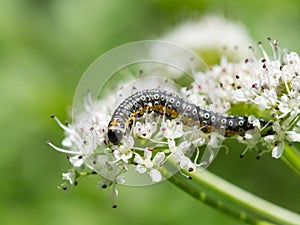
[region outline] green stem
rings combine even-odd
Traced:
[[[168,180],[184,191],[198,200],[214,207],[238,219],[250,224],[262,225],[273,224],[284,224],[295,225],[300,224],[300,215],[282,208],[256,196],[218,177],[207,171],[203,172],[197,171],[188,175],[192,177],[192,181],[178,173]]]
[[[300,156],[298,151],[291,146],[285,145],[283,153],[281,157],[282,160],[290,167],[299,175],[300,175]]]

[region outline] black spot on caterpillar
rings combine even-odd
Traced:
[[[185,100],[181,97],[173,93],[159,89],[151,89],[149,90],[145,90],[135,93],[124,100],[113,113],[112,118],[108,125],[108,131],[107,135],[109,142],[115,145],[119,144],[121,142],[124,135],[129,133],[133,124],[136,119],[141,117],[146,113],[154,113],[158,115],[162,115],[169,119],[179,118],[184,125],[192,127],[196,126],[206,133],[209,133],[213,130],[218,131],[226,137],[230,137],[236,135],[244,136],[246,131],[254,129],[253,124],[249,123],[247,116],[235,116],[224,114],[215,113],[206,109],[202,109],[198,106]],[[263,119],[259,119],[262,126],[266,125],[269,122]]]

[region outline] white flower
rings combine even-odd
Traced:
[[[262,93],[254,98],[254,103],[258,105],[259,109],[263,110],[265,109],[269,109],[273,106],[274,106],[277,101],[277,95],[275,90],[273,89],[264,89]]]
[[[134,135],[136,135],[140,137],[146,138],[150,138],[152,136],[153,132],[155,132],[157,128],[157,123],[153,123],[149,122],[142,123],[139,121],[137,121],[134,127],[134,132],[133,130]]]
[[[249,147],[252,148],[256,146],[256,145],[260,140],[261,136],[258,128],[254,128],[253,130],[250,130],[245,133],[245,139],[247,142]]]
[[[176,144],[174,140],[168,140],[168,144],[170,152],[172,152],[174,154],[185,154],[187,150],[191,147],[191,143],[187,141],[183,141],[183,142],[178,145],[180,146],[176,146]]]
[[[182,123],[175,120],[169,120],[169,119],[164,122],[161,123],[161,132],[163,136],[169,139],[175,139],[183,136],[184,133],[182,129]]]
[[[142,173],[149,172],[149,174],[152,179],[152,181],[156,183],[161,181],[162,177],[162,176],[158,169],[156,168],[159,168],[163,162],[165,158],[165,154],[163,152],[159,152],[155,154],[155,155],[152,160],[152,151],[150,151],[146,149],[144,152],[144,157],[139,156],[141,155],[136,155],[134,160],[137,164],[136,169],[139,173]]]
[[[63,180],[67,180],[70,184],[74,184],[75,182],[76,175],[74,170],[68,170],[70,171],[66,173],[62,173],[62,178]]]
[[[130,137],[124,137],[123,140],[123,144],[119,146],[113,146],[113,154],[116,160],[114,162],[121,160],[125,163],[128,163],[128,160],[132,158],[133,154],[131,150],[131,149],[134,145],[134,141],[132,137],[128,136]]]
[[[117,161],[119,160],[123,160],[126,163],[128,163],[128,160],[133,157],[131,156],[133,155],[130,148],[128,146],[122,145],[117,149],[115,151],[114,149],[113,153]]]
[[[285,93],[281,98],[281,100],[278,106],[279,110],[285,115],[291,111],[291,110],[288,103],[289,103],[289,99],[287,95]]]
[[[180,168],[187,171],[191,172],[195,170],[196,166],[190,159],[190,158],[186,156],[186,152],[191,148],[191,143],[187,141],[184,141],[177,146],[176,145],[174,140],[169,140],[168,143],[169,149],[171,153],[171,155],[176,161],[179,167]]]

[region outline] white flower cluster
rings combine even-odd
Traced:
[[[113,196],[117,195],[115,184],[127,184],[124,175],[132,166],[136,172],[140,174],[148,174],[154,184],[164,179],[163,174],[165,165],[168,161],[172,161],[176,166],[176,172],[181,169],[192,173],[200,164],[191,160],[192,150],[205,144],[207,137],[197,135],[196,139],[190,129],[184,129],[182,122],[178,119],[171,120],[167,119],[163,116],[155,116],[146,113],[140,120],[135,121],[133,128],[132,126],[130,136],[123,137],[121,144],[115,145],[108,143],[107,134],[107,128],[113,112],[112,102],[116,95],[107,96],[101,100],[93,100],[89,93],[84,100],[84,110],[74,118],[72,124],[67,121],[65,125],[54,115],[51,116],[65,132],[65,137],[61,143],[65,148],[59,148],[49,141],[46,143],[59,152],[66,153],[68,159],[71,164],[71,169],[66,173],[61,174],[66,182],[60,187],[64,189],[69,189],[71,185],[76,185],[78,178],[94,174],[99,174],[103,178],[99,183],[99,187],[105,188],[111,186]]]
[[[277,40],[273,41],[269,37],[268,40],[272,52],[270,56],[262,46],[262,42],[258,44],[262,57],[250,46],[251,56],[240,63],[228,62],[224,57],[221,63],[210,68],[210,70],[196,74],[195,78],[195,82],[189,89],[185,90],[185,95],[190,96],[190,100],[195,102],[201,106],[209,102],[211,110],[218,112],[226,112],[238,104],[242,104],[250,106],[256,110],[256,116],[262,116],[268,119],[272,125],[273,132],[266,136],[263,141],[270,144],[268,148],[272,148],[272,156],[277,159],[282,155],[285,142],[299,142],[300,138],[299,108],[300,104],[300,59],[297,53],[293,52],[288,52],[282,53]],[[261,140],[256,131],[247,132],[245,139],[249,139],[247,143],[253,147]],[[254,112],[243,112],[243,114],[251,114]],[[257,124],[259,129],[263,129]]]
[[[52,116],[67,135],[61,144],[67,149],[59,148],[50,142],[46,143],[58,151],[66,153],[72,168],[67,173],[63,173],[63,179],[66,181],[61,188],[66,189],[75,184],[80,177],[97,174],[104,178],[98,183],[101,188],[111,187],[112,195],[116,197],[118,193],[115,184],[127,184],[126,173],[133,168],[136,173],[149,175],[153,183],[157,183],[168,177],[165,165],[171,159],[179,171],[193,172],[198,167],[206,168],[213,160],[221,146],[224,137],[217,133],[204,134],[200,127],[188,127],[184,125],[180,118],[166,119],[164,115],[146,113],[140,118],[133,122],[129,135],[124,136],[119,145],[110,144],[107,137],[107,127],[114,110],[111,103],[115,100],[115,95],[111,95],[99,100],[93,100],[90,94],[84,100],[84,110],[74,118],[72,124],[68,123],[64,124],[60,122],[56,116]],[[208,71],[200,72],[195,75],[195,83],[188,87],[182,89],[182,95],[201,107],[209,106],[211,110],[222,113],[232,109],[235,105],[242,104],[254,107],[270,121],[265,127],[261,126],[260,120],[251,115],[247,119],[254,129],[247,130],[244,137],[239,139],[248,145],[247,149],[255,148],[261,142],[267,151],[272,151],[272,156],[276,158],[281,156],[286,142],[300,142],[299,106],[300,102],[300,58],[295,52],[280,54],[278,43],[274,42],[272,46],[274,56],[270,57],[259,43],[264,58],[258,58],[253,50],[252,57],[240,63],[230,63],[223,60],[221,64],[214,66]],[[199,161],[200,149],[203,145],[207,147]]]
[[[176,172],[183,170],[188,173],[181,173],[189,178],[186,174],[195,171],[197,167],[204,169],[212,162],[222,144],[224,137],[215,131],[207,135],[202,132],[203,127],[188,127],[178,118],[168,119],[163,115],[155,115],[146,112],[141,118],[135,120],[130,128],[130,133],[124,136],[118,145],[109,144],[107,133],[108,125],[115,109],[111,103],[116,101],[116,95],[112,94],[98,100],[92,98],[88,93],[84,100],[84,109],[74,117],[72,123],[62,124],[56,116],[51,116],[65,132],[65,139],[61,142],[64,148],[60,148],[49,142],[46,143],[58,151],[66,154],[72,168],[61,176],[66,181],[61,187],[68,190],[71,185],[76,185],[79,178],[95,174],[102,176],[98,186],[102,188],[111,187],[113,197],[117,196],[116,184],[125,184],[130,185],[127,180],[126,174],[132,174],[132,170],[140,176],[146,175],[154,183],[160,182]],[[300,98],[300,58],[296,52],[282,53],[277,41],[268,40],[272,49],[271,57],[259,43],[262,58],[253,48],[250,48],[250,55],[247,59],[240,62],[230,62],[225,56],[221,57],[220,64],[212,66],[204,72],[193,71],[195,82],[188,87],[182,88],[181,96],[202,108],[207,108],[216,113],[230,113],[235,109],[240,116],[248,116],[248,123],[255,129],[247,130],[243,137],[236,137],[248,146],[242,155],[249,149],[255,149],[258,145],[264,147],[266,152],[272,151],[272,156],[278,158],[282,155],[286,142],[300,142],[300,118],[299,114]],[[240,54],[234,52],[235,58],[239,60],[246,55],[245,46],[251,42],[243,27],[213,16],[208,16],[199,22],[183,24],[162,39],[175,42],[189,48],[198,53],[216,49],[220,51],[225,47],[239,46]],[[154,53],[168,57],[177,57],[175,53],[153,49]],[[261,125],[261,121],[253,116],[265,118],[269,123]],[[177,168],[170,173],[169,162]],[[189,61],[187,67],[191,66]]]

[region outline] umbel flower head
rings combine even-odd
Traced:
[[[162,181],[178,171],[189,178],[188,173],[196,172],[196,168],[206,169],[216,156],[224,138],[228,137],[235,138],[248,145],[242,155],[249,149],[264,148],[263,153],[272,151],[272,156],[276,158],[281,156],[286,142],[300,142],[299,116],[300,70],[300,60],[298,54],[293,52],[282,53],[277,42],[269,39],[273,55],[268,55],[260,42],[258,46],[263,56],[259,57],[253,48],[249,48],[252,56],[238,63],[228,62],[224,57],[220,64],[212,67],[207,71],[195,73],[195,82],[188,87],[184,87],[176,94],[160,88],[137,92],[132,90],[133,95],[129,96],[115,109],[111,103],[115,101],[115,93],[109,94],[99,100],[93,99],[89,93],[84,99],[84,109],[73,118],[73,123],[62,124],[56,116],[51,116],[65,132],[65,137],[61,144],[65,147],[61,149],[50,142],[46,143],[56,150],[65,153],[71,165],[70,171],[63,173],[64,184],[60,187],[67,189],[76,184],[79,178],[95,174],[100,175],[99,187],[105,188],[111,187],[112,196],[117,197],[116,184],[139,185],[146,185]],[[227,114],[236,115],[236,111],[243,114],[236,117]],[[150,181],[141,179],[145,175]],[[143,180],[137,184],[136,180]]]
[[[187,136],[190,136],[190,132],[184,130],[182,122],[178,119],[166,119],[164,115],[160,116],[156,116],[152,114],[146,114],[138,120],[136,120],[128,135],[123,137],[119,144],[112,144],[108,138],[108,125],[113,114],[113,110],[108,103],[114,95],[110,96],[99,101],[92,100],[89,94],[84,100],[85,110],[77,116],[72,124],[68,123],[65,125],[54,115],[51,116],[65,132],[66,136],[62,143],[66,149],[58,148],[50,142],[46,143],[60,152],[66,153],[73,168],[67,173],[63,173],[63,177],[68,183],[74,184],[77,178],[85,174],[90,174],[97,173],[104,177],[108,183],[126,183],[122,175],[133,166],[136,172],[142,174],[148,173],[153,183],[162,181],[162,175],[159,170],[168,159],[174,159],[178,164],[178,168],[185,169],[191,172],[195,167],[191,160],[185,154],[196,141],[187,142]],[[204,141],[199,141],[202,137],[198,139],[198,146],[203,145]],[[180,144],[179,140],[184,137],[185,141]]]
[[[272,156],[277,159],[282,155],[285,143],[288,142],[299,142],[299,108],[300,100],[299,96],[300,92],[300,60],[299,55],[295,52],[283,52],[280,48],[277,40],[272,41],[271,38],[267,38],[271,48],[271,54],[269,55],[263,46],[261,42],[258,43],[259,53],[253,47],[249,47],[251,55],[243,61],[238,63],[228,62],[224,57],[219,65],[213,66],[210,70],[196,74],[195,83],[186,91],[197,104],[201,105],[208,101],[211,101],[211,107],[214,111],[227,112],[234,112],[238,111],[248,115],[254,115],[266,118],[272,125],[272,131],[262,139],[258,138],[257,133],[250,132],[242,139],[247,141],[248,145],[255,147],[258,142],[262,142],[266,145],[266,151],[272,149]],[[209,91],[217,87],[221,87],[217,91],[213,92]],[[205,80],[205,76],[213,78],[208,81]],[[258,124],[257,124],[257,128],[264,129]],[[199,83],[204,85],[198,85]]]

